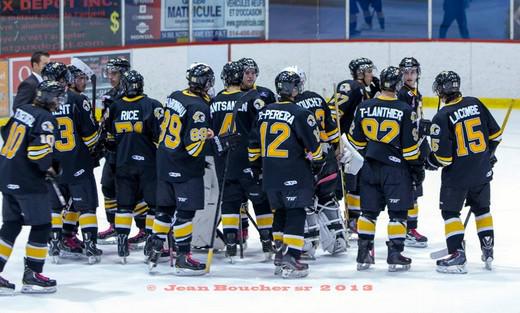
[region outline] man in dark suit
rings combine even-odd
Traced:
[[[25,104],[32,103],[36,95],[36,90],[39,83],[43,81],[41,75],[41,71],[50,60],[50,56],[48,52],[41,51],[37,51],[32,54],[31,60],[32,74],[19,85],[14,101],[13,106],[13,112],[19,107]]]

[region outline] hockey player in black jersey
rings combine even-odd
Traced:
[[[152,248],[148,261],[151,269],[155,267],[166,237],[172,226],[173,217],[173,234],[177,255],[174,272],[178,275],[204,275],[206,266],[191,257],[192,221],[196,211],[204,209],[204,184],[203,177],[205,169],[205,148],[206,140],[213,137],[213,133],[209,127],[209,106],[210,98],[207,93],[214,86],[214,72],[208,65],[201,63],[194,63],[188,69],[186,75],[189,88],[173,92],[166,101],[157,154],[157,170],[158,174],[157,193],[157,211],[153,227]],[[220,141],[218,152],[222,152],[228,142]]]
[[[115,221],[118,243],[118,254],[121,259],[122,263],[126,263],[126,258],[129,254],[128,237],[131,227],[133,210],[138,203],[143,198],[150,208],[154,209],[156,202],[156,146],[160,133],[160,125],[164,112],[162,105],[156,100],[150,98],[144,94],[144,80],[141,74],[134,70],[124,72],[121,78],[121,83],[124,90],[124,97],[116,101],[111,105],[107,121],[108,132],[107,139],[109,146],[113,136],[115,157],[115,180],[117,192],[117,198],[118,207],[116,212]]]
[[[21,231],[23,225],[31,226],[28,241],[26,247],[25,266],[22,293],[50,293],[56,291],[56,281],[48,278],[41,274],[47,254],[47,243],[51,229],[51,209],[49,199],[49,192],[46,181],[46,176],[52,179],[59,173],[58,165],[53,164],[53,156],[54,136],[57,126],[55,118],[50,114],[65,100],[65,89],[63,85],[54,81],[44,81],[38,86],[34,104],[27,104],[18,108],[1,131],[3,145],[0,149],[0,189],[3,195],[2,218],[3,222],[0,232],[0,273],[2,272],[12,252],[15,241]],[[15,285],[0,277],[0,294],[14,294]]]
[[[320,143],[320,132],[317,121],[312,113],[294,103],[295,98],[302,90],[300,77],[295,71],[283,71],[276,77],[275,84],[277,92],[281,98],[280,102],[269,104],[259,112],[256,126],[251,134],[249,149],[249,158],[254,173],[263,173],[263,186],[272,207],[276,208],[273,226],[273,235],[277,249],[275,257],[275,275],[281,273],[282,277],[304,277],[308,275],[308,264],[300,263],[301,253],[304,245],[305,207],[313,206],[314,186],[314,174],[318,175],[325,162]]]
[[[256,219],[263,251],[267,259],[270,259],[273,251],[272,238],[272,229],[273,215],[267,197],[263,191],[260,183],[253,179],[253,173],[248,160],[248,137],[257,116],[258,111],[264,106],[263,102],[254,95],[255,91],[244,92],[240,90],[243,74],[243,68],[241,62],[230,62],[224,65],[221,76],[225,86],[225,90],[215,97],[210,104],[210,126],[214,133],[222,135],[238,132],[241,136],[241,141],[237,148],[222,155],[215,156],[215,163],[220,186],[224,189],[222,207],[222,217],[223,231],[226,242],[226,255],[231,259],[236,256],[237,250],[241,204],[250,200],[255,211]],[[228,153],[230,154],[229,164],[233,164],[227,169],[226,182],[223,181],[225,161]]]
[[[114,155],[109,151],[105,151],[105,162],[102,173],[101,183],[107,220],[109,223],[109,228],[98,233],[99,241],[106,244],[115,242],[116,233],[114,223],[115,213],[118,207],[116,199],[115,174],[112,170],[115,159]],[[109,80],[112,87],[103,97],[103,102],[104,112],[116,101],[120,99],[124,96],[124,91],[120,82],[123,74],[131,69],[129,61],[123,58],[116,57],[109,60],[106,65],[105,74]],[[148,213],[148,205],[141,199],[134,209],[133,213],[134,217],[135,223],[139,230],[135,236],[129,238],[128,241],[131,246],[135,246],[146,241],[146,234],[145,229],[150,233],[154,216]],[[102,131],[101,141],[103,139],[103,134],[106,132]]]
[[[74,66],[70,65],[67,70],[72,76],[72,82],[69,86],[65,103],[60,105],[53,114],[57,121],[58,126],[55,145],[55,157],[60,163],[62,170],[62,175],[58,178],[59,187],[69,205],[68,210],[64,212],[64,216],[79,216],[79,223],[82,230],[85,253],[89,260],[89,264],[98,262],[102,253],[96,246],[97,240],[97,222],[96,211],[98,204],[98,197],[95,178],[93,173],[94,161],[91,156],[91,151],[97,143],[99,138],[98,125],[94,118],[91,105],[87,97],[81,93],[85,90],[87,77],[83,72]],[[69,228],[65,229],[63,224],[62,213],[63,207],[56,195],[51,195],[52,210],[52,233],[50,243],[49,254],[57,262],[60,255],[67,255],[77,253],[82,253],[81,245],[75,243],[76,234],[75,233],[76,219],[72,219],[73,224],[68,224]]]
[[[414,57],[404,57],[398,66],[403,74],[403,85],[400,89],[397,95],[398,99],[410,105],[418,118],[418,121],[415,128],[421,139],[422,135],[423,124],[429,125],[429,121],[423,119],[422,100],[422,96],[418,89],[419,80],[421,73],[421,68],[419,63]],[[414,186],[414,206],[408,210],[407,229],[407,233],[405,242],[405,246],[422,248],[427,247],[428,238],[417,231],[419,207],[417,199],[423,195],[423,189],[422,185]],[[422,155],[425,156],[429,154],[429,145],[427,140],[423,139],[420,148]]]
[[[294,102],[299,106],[312,112],[317,121],[320,132],[320,140],[323,152],[327,154],[325,167],[317,178],[318,182],[315,192],[315,202],[313,206],[306,208],[307,214],[305,232],[305,243],[303,257],[314,258],[315,251],[321,241],[323,251],[334,254],[345,252],[347,248],[347,237],[345,225],[335,193],[336,187],[338,183],[339,173],[338,163],[336,159],[336,151],[340,138],[339,130],[326,102],[320,95],[312,91],[306,90],[296,96]],[[295,66],[284,68],[284,71],[291,71],[295,72],[300,76],[302,88],[305,86],[306,78],[305,72]]]
[[[339,83],[334,95],[329,102],[329,106],[334,120],[336,120],[336,114],[339,114],[340,123],[339,127],[342,133],[348,133],[353,120],[356,109],[361,102],[372,98],[378,94],[380,88],[374,82],[374,72],[376,69],[374,64],[370,59],[364,58],[352,59],[348,65],[352,79],[345,80]],[[350,233],[356,233],[357,220],[360,214],[360,198],[358,184],[358,177],[353,175],[346,175],[345,184],[342,188],[345,188],[348,192],[344,200],[348,211],[348,228]],[[339,112],[336,112],[336,100]],[[343,193],[339,190],[338,195]]]
[[[256,85],[256,81],[260,73],[260,70],[255,60],[251,58],[241,58],[238,62],[242,65],[244,74],[243,79],[241,85],[241,90],[245,92],[255,90],[258,94],[250,93],[249,96],[253,96],[258,98],[261,102],[257,102],[262,106],[265,106],[267,104],[276,102],[276,97],[274,93],[269,89],[265,87]],[[242,234],[239,234],[239,240],[243,240],[244,243],[247,247],[248,231],[249,223],[247,215],[245,211],[248,210],[248,203],[246,200],[242,205],[241,213],[242,223]]]
[[[397,99],[396,94],[403,75],[398,68],[390,66],[381,72],[381,79],[382,95],[376,98],[362,102],[356,110],[355,118],[348,135],[349,142],[364,154],[365,162],[360,174],[361,215],[358,220],[357,225],[359,239],[358,244],[357,266],[358,270],[364,270],[374,263],[373,251],[376,222],[379,213],[387,207],[390,220],[388,226],[388,250],[387,261],[390,271],[406,270],[410,267],[411,259],[400,255],[404,248],[406,229],[407,210],[413,205],[413,182],[420,184],[424,179],[424,170],[420,156],[417,135],[412,132],[416,117],[412,114],[412,110],[409,105]]]
[[[493,173],[493,166],[496,161],[494,154],[497,147],[501,140],[502,130],[484,104],[475,97],[463,97],[460,91],[461,81],[459,75],[452,71],[440,72],[435,79],[433,86],[433,90],[439,97],[443,106],[433,118],[430,130],[432,152],[427,159],[430,167],[443,167],[440,194],[440,207],[445,226],[446,241],[450,257],[437,261],[437,271],[448,273],[466,273],[466,257],[463,242],[465,229],[460,217],[460,212],[464,206],[469,206],[471,211],[475,216],[476,226],[482,252],[482,259],[487,269],[491,269],[493,258],[494,234],[492,217],[490,211],[490,183]]]

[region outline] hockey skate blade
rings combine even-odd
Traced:
[[[440,250],[430,253],[430,258],[433,259],[439,259],[449,255],[448,249],[445,248],[445,249]]]
[[[231,264],[235,264],[236,262],[234,258],[235,257],[229,256],[227,256],[228,263]]]
[[[50,287],[42,287],[34,285],[23,285],[21,291],[21,293],[30,294],[42,294],[55,293],[57,290],[56,286]]]
[[[52,263],[55,264],[59,264],[60,262],[60,257],[57,255],[53,255],[55,256],[51,256],[52,260]]]
[[[308,270],[300,271],[294,271],[293,269],[289,268],[282,268],[281,270],[281,274],[282,278],[287,279],[294,279],[303,278],[308,276],[309,272]]]
[[[391,272],[401,272],[410,271],[408,270],[412,267],[411,266],[410,264],[400,265],[402,264],[389,264],[388,267],[388,271]]]
[[[282,272],[282,267],[280,266],[275,266],[275,268],[274,275],[277,276],[281,276]]]
[[[364,271],[370,269],[370,268],[372,264],[370,263],[357,263],[357,271]]]
[[[15,294],[15,290],[13,289],[8,288],[0,287],[0,296],[14,296]]]
[[[123,265],[127,264],[127,257],[120,257],[120,263]]]
[[[73,259],[75,260],[80,259],[84,256],[83,253],[77,253],[62,251],[60,251],[59,258]]]
[[[183,269],[175,267],[174,271],[174,275],[179,276],[201,276],[206,274],[206,273],[205,269],[197,271],[198,270],[193,270]]]
[[[437,266],[436,271],[440,273],[455,274],[467,274],[466,266],[465,264],[463,265],[458,265],[446,267],[442,266]]]
[[[493,258],[491,257],[489,257],[485,260],[483,260],[485,264],[485,269],[491,271],[492,271],[493,268],[492,267]]]
[[[428,246],[427,242],[414,242],[408,241],[410,242],[405,241],[404,245],[406,246],[404,247],[419,248],[426,248]]]
[[[100,263],[101,259],[101,257],[99,256],[88,256],[88,261],[87,261],[89,265],[94,265],[92,264]]]

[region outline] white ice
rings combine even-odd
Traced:
[[[272,264],[261,263],[262,257],[258,237],[253,227],[244,259],[230,265],[221,253],[216,253],[210,275],[195,278],[175,277],[167,263],[158,265],[159,275],[149,275],[141,251],[132,251],[127,265],[118,264],[116,246],[102,246],[104,254],[101,264],[88,266],[85,260],[77,261],[64,260],[58,266],[47,260],[43,274],[58,280],[58,293],[49,295],[21,295],[0,298],[0,313],[15,312],[65,312],[70,313],[113,312],[219,312],[468,312],[520,312],[520,236],[517,228],[520,221],[519,189],[520,173],[520,113],[514,110],[497,152],[498,159],[492,184],[492,209],[496,240],[494,270],[486,271],[480,259],[480,251],[473,217],[470,221],[466,234],[468,265],[468,275],[452,275],[436,273],[434,260],[429,259],[429,253],[445,247],[443,222],[438,207],[440,172],[428,172],[425,183],[425,196],[420,199],[419,230],[429,238],[429,247],[424,249],[407,248],[404,253],[413,259],[411,271],[403,273],[387,273],[385,244],[387,215],[382,213],[378,222],[376,242],[376,263],[372,270],[358,273],[355,268],[356,243],[352,242],[347,254],[334,257],[320,253],[317,260],[310,262],[310,276],[300,280],[284,280],[274,277]],[[20,288],[23,269],[23,259],[28,232],[25,227],[15,244],[14,251],[2,275]],[[217,285],[232,287],[268,287],[270,291],[216,291]],[[108,226],[102,207],[97,211],[101,230]],[[506,110],[494,110],[493,113],[499,123],[503,120]],[[169,291],[171,285],[183,286],[185,291]],[[186,291],[191,287],[210,291]],[[427,116],[432,117],[434,110],[427,110]],[[207,255],[198,253],[196,257],[204,259]],[[308,286],[308,291],[297,290]],[[95,176],[100,177],[99,167]]]

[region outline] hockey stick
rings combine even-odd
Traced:
[[[242,238],[243,225],[241,215],[239,218],[239,231],[241,235],[241,237],[239,241],[240,257],[240,259],[243,259],[244,257],[243,236]]]
[[[446,248],[430,253],[430,258],[433,259],[437,259],[448,255],[449,253],[447,248]],[[506,127],[509,120],[510,115],[512,111],[513,106],[513,102],[511,102],[510,106],[509,106],[504,119],[501,126],[501,131],[504,132],[505,128]],[[465,229],[468,223],[471,213],[471,208],[467,213],[464,224],[464,229]],[[464,241],[463,244],[464,246]]]
[[[61,205],[65,208],[67,205],[67,203],[55,180],[54,178],[48,177],[47,178],[47,179],[51,184],[56,195]]]
[[[336,118],[337,127],[340,135],[341,137],[341,129],[339,112],[338,97],[338,93],[336,84],[333,84],[334,96],[334,102],[336,114],[335,116]],[[344,201],[346,198],[344,177],[342,168],[343,168],[339,161],[337,161],[338,165],[341,182],[341,188],[342,194]],[[348,208],[349,207],[345,206],[344,216],[346,225],[344,226],[348,226],[349,218]],[[343,143],[340,139],[339,143],[339,147],[340,151],[343,151]]]

